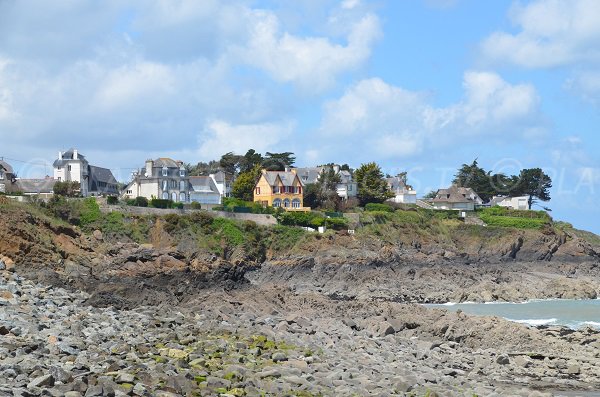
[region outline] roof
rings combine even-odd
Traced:
[[[386,180],[390,189],[394,191],[399,190],[408,189],[408,187],[405,182],[405,179],[398,176],[395,177],[387,178],[386,179]]]
[[[90,166],[90,178],[97,181],[102,182],[113,184],[117,184],[117,180],[115,178],[111,170],[106,168],[94,166]]]
[[[212,174],[214,178],[217,183],[223,183],[227,180],[231,180],[232,178],[232,176],[228,174],[221,170],[214,173]]]
[[[176,168],[180,168],[180,166],[184,163],[180,161],[176,161],[170,158],[159,158],[153,161],[154,162],[153,167],[159,167]]]
[[[2,160],[0,160],[0,168],[4,169],[5,173],[12,174],[14,174],[14,171],[12,167],[6,162]]]
[[[54,161],[53,165],[54,167],[63,166],[68,163],[69,160],[74,160],[74,157],[75,148],[71,148],[70,149],[63,153],[62,154],[62,159],[58,159]],[[83,163],[87,163],[85,156],[78,152],[77,155],[77,159],[75,159],[75,160],[79,160],[83,162]]]
[[[293,172],[289,171],[263,171],[262,174],[265,178],[269,184],[269,185],[274,186],[278,176],[279,177],[284,186],[292,186],[294,181],[297,176],[297,174]]]
[[[458,187],[454,185],[447,189],[439,189],[435,198],[431,201],[436,202],[443,202],[456,203],[473,202],[482,201],[472,188]]]
[[[296,173],[300,179],[304,184],[313,184],[317,182],[320,175],[322,171],[322,167],[306,167],[302,168],[296,168]]]
[[[353,178],[351,173],[349,171],[345,170],[341,170],[338,174],[340,177],[340,182],[343,183],[349,183],[353,182]]]
[[[213,180],[208,176],[192,176],[194,177],[189,177],[189,181],[191,185],[194,192],[207,193],[212,193],[219,194],[218,189]]]
[[[43,179],[21,179],[17,180],[16,185],[16,189],[21,191],[24,193],[53,193],[54,184],[58,181],[50,177]]]

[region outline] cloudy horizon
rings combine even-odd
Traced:
[[[474,0],[427,0],[410,2],[342,0],[284,2],[275,0],[187,1],[72,1],[44,2],[0,0],[0,157],[7,158],[21,176],[44,176],[60,150],[76,147],[92,164],[111,168],[120,181],[127,181],[132,170],[141,167],[147,158],[170,157],[190,163],[213,160],[230,151],[242,154],[251,148],[261,152],[295,152],[298,166],[335,162],[356,166],[374,160],[390,175],[405,170],[420,196],[449,183],[459,166],[476,158],[485,169],[514,175],[520,168],[541,167],[553,177],[552,199],[548,204],[554,217],[600,234],[600,208],[596,203],[600,181],[600,141],[594,129],[599,123],[600,87],[600,3],[593,0],[555,0],[478,2]]]

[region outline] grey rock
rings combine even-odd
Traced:
[[[30,389],[41,387],[53,386],[55,382],[55,381],[54,377],[50,374],[46,374],[38,377],[34,379],[29,383],[28,382],[27,388]]]
[[[276,352],[272,354],[271,358],[274,362],[278,362],[287,361],[288,359],[285,353],[281,352]]]
[[[501,365],[506,365],[510,363],[510,361],[509,356],[505,354],[502,354],[497,357],[496,362],[497,363]]]

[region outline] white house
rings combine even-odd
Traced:
[[[390,178],[386,178],[386,180],[390,189],[394,194],[394,197],[388,200],[395,203],[416,204],[417,197],[417,193],[411,186],[407,184],[406,173],[402,173],[394,177]]]
[[[529,197],[527,196],[510,197],[500,196],[494,196],[490,202],[490,206],[498,206],[505,207],[510,209],[519,210],[529,210],[528,201]]]
[[[222,201],[222,195],[212,175],[208,176],[197,176],[189,177],[189,182],[191,186],[190,197],[190,201],[202,204],[212,204],[219,205]]]
[[[219,171],[209,176],[213,181],[219,192],[222,198],[227,197],[231,197],[232,186],[233,182],[233,177],[223,171]]]
[[[357,184],[353,179],[352,174],[346,170],[341,170],[339,165],[335,165],[331,166],[312,167],[296,168],[295,170],[303,185],[313,184],[318,182],[322,173],[332,167],[335,174],[339,176],[340,182],[336,185],[336,189],[338,196],[345,200],[349,198],[356,197],[358,192],[358,188]]]
[[[441,210],[454,210],[473,211],[475,207],[483,204],[483,200],[479,196],[479,195],[470,188],[458,187],[454,185],[447,189],[439,189],[434,198],[428,202],[436,209]]]
[[[164,199],[169,199],[175,202],[189,202],[189,198],[191,187],[187,173],[183,162],[174,160],[169,158],[159,158],[155,160],[150,159],[146,161],[145,167],[133,173],[131,182],[125,188],[121,196],[124,198],[134,199],[137,197],[144,197],[149,200],[153,198]]]
[[[65,152],[59,152],[58,157],[53,163],[54,173],[54,179],[57,181],[71,181],[80,183],[80,192],[82,196],[111,195],[116,195],[119,193],[118,188],[118,183],[109,169],[90,165],[86,158],[75,149],[70,149]]]

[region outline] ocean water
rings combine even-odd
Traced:
[[[600,330],[600,299],[590,300],[577,300],[554,299],[550,300],[533,300],[520,303],[506,303],[502,302],[476,303],[467,302],[463,303],[429,304],[424,305],[428,307],[441,308],[453,311],[461,310],[465,313],[475,315],[495,316],[502,317],[508,320],[533,326],[548,325],[561,325],[576,329],[589,326]]]

